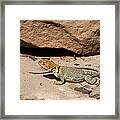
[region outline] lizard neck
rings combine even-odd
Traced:
[[[60,75],[62,72],[62,66],[60,64],[60,66],[56,64],[56,68],[55,72],[57,77],[60,77]]]

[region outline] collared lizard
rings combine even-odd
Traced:
[[[56,80],[56,84],[61,84],[61,85],[65,83],[66,81],[73,82],[77,82],[77,83],[85,81],[89,84],[93,85],[97,83],[98,80],[100,83],[100,75],[99,71],[95,70],[96,69],[86,68],[81,68],[71,67],[63,66],[56,64],[52,61],[51,60],[43,59],[45,60],[41,60],[37,63],[45,69],[48,70],[53,73],[55,77],[59,78],[59,80]]]

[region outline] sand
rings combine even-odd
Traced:
[[[81,83],[74,83],[66,82],[65,84],[61,85],[56,85],[54,81],[55,81],[55,78],[53,74],[31,74],[30,72],[38,73],[45,72],[45,70],[38,65],[38,61],[44,57],[30,56],[32,55],[21,54],[20,57],[20,99],[23,100],[97,100],[95,99],[99,100],[100,98],[100,84],[99,86],[93,85],[89,85],[89,84],[85,82]],[[76,57],[76,61],[74,57],[67,56],[65,57],[50,57],[52,60],[58,64],[74,67],[88,67],[93,68],[99,71],[100,71],[100,55],[94,55],[96,56],[82,57]]]

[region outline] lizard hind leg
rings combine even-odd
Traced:
[[[89,84],[93,85],[97,82],[97,78],[96,77],[94,78],[88,77],[88,75],[85,79],[85,81]]]

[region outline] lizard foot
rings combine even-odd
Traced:
[[[57,85],[61,85],[65,83],[65,81],[55,81],[53,82]]]

